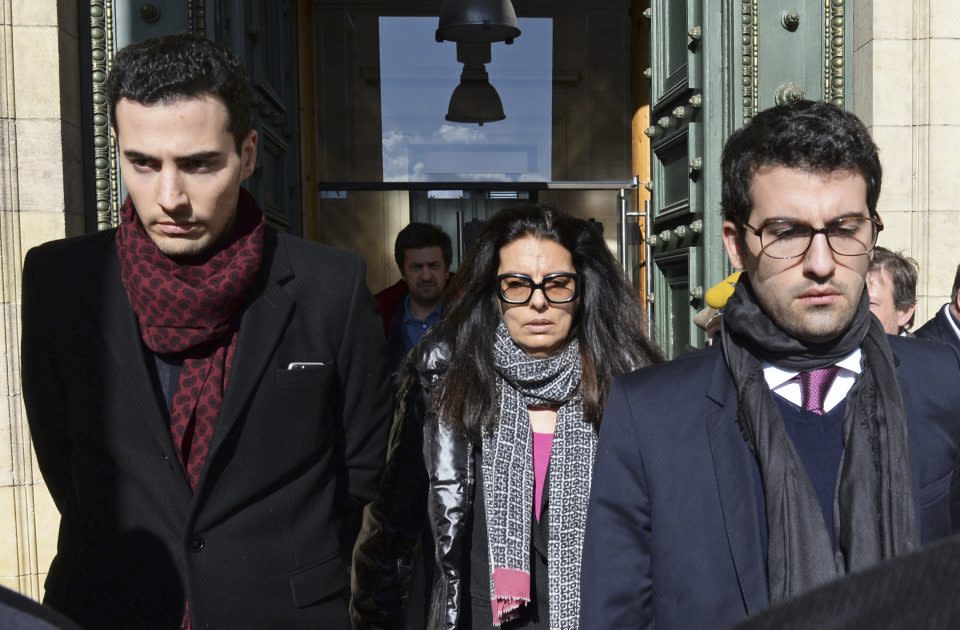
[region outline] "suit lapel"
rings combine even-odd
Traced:
[[[936,317],[938,328],[942,339],[959,351],[960,351],[960,339],[953,328],[952,324],[949,320],[950,316],[948,307],[940,309]]]
[[[104,383],[103,387],[123,387],[129,393],[129,399],[137,401],[137,407],[129,411],[138,421],[145,424],[147,432],[153,437],[164,457],[174,466],[179,467],[178,459],[173,446],[168,420],[148,369],[148,361],[152,359],[144,350],[138,325],[121,278],[119,262],[115,248],[111,246],[104,265],[106,279],[103,298],[102,313],[99,329],[105,345],[118,368],[111,373],[116,374],[121,383]],[[184,475],[177,475],[183,481],[177,492],[185,492],[189,498],[190,488]]]
[[[755,463],[748,450],[737,422],[737,407],[735,391],[721,352],[716,352],[717,359],[706,396],[718,406],[707,422],[707,427],[726,533],[747,614],[752,614],[768,606],[769,600],[766,572],[765,543],[760,527],[760,519],[765,517],[756,495]]]
[[[267,278],[259,293],[247,307],[241,319],[236,352],[229,376],[222,408],[218,419],[207,460],[207,468],[213,459],[218,449],[237,421],[256,387],[287,324],[294,302],[282,286],[294,276],[285,248],[281,246],[275,233],[268,229],[265,247],[264,265],[268,268]]]

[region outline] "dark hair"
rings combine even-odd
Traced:
[[[437,226],[426,223],[413,222],[409,224],[401,230],[395,241],[394,254],[397,265],[402,274],[405,251],[409,249],[417,249],[429,247],[437,247],[441,248],[445,265],[449,268],[452,261],[452,247],[451,238]]]
[[[895,309],[903,311],[917,303],[916,289],[918,278],[918,264],[914,259],[907,257],[900,252],[894,252],[886,248],[878,246],[873,249],[867,273],[879,272],[884,269],[889,275],[893,284],[893,296]],[[908,329],[913,325],[914,317],[911,317],[904,328]]]
[[[229,130],[235,141],[237,153],[241,152],[243,142],[251,128],[251,111],[252,91],[250,82],[239,59],[223,45],[191,33],[178,33],[149,39],[124,47],[116,54],[106,87],[112,127],[116,130],[116,105],[122,98],[148,105],[159,103],[168,104],[180,99],[211,96],[223,101],[229,114]]]
[[[760,112],[748,123],[730,136],[724,148],[722,158],[722,207],[725,219],[741,226],[748,221],[752,208],[750,185],[752,177],[760,167],[779,165],[825,175],[840,171],[856,172],[865,178],[867,186],[867,205],[871,216],[877,216],[876,208],[881,188],[882,170],[876,146],[862,122],[853,114],[829,103],[802,100],[795,103],[774,107]]]
[[[643,311],[634,291],[602,238],[585,221],[564,215],[544,206],[534,205],[500,211],[487,221],[451,284],[445,314],[436,334],[451,344],[451,360],[435,402],[442,418],[476,440],[494,425],[497,417],[496,386],[493,355],[496,329],[501,317],[495,288],[500,248],[525,236],[554,241],[569,251],[582,284],[582,292],[571,336],[579,340],[583,372],[581,388],[585,417],[588,422],[599,425],[611,382],[615,376],[660,360],[660,353],[647,337]]]
[[[956,303],[958,294],[960,294],[960,265],[958,265],[952,289],[951,296],[951,303]]]

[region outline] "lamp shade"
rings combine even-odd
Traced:
[[[511,0],[443,0],[436,35],[436,41],[471,42],[496,42],[503,41],[510,45],[521,32],[518,26],[516,14]]]
[[[461,80],[451,96],[446,117],[446,121],[466,123],[477,123],[481,125],[487,122],[495,122],[506,118],[500,97],[495,88],[489,83],[488,74],[482,66],[465,66],[461,76]]]

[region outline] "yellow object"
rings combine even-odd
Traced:
[[[705,301],[707,305],[718,310],[723,308],[727,301],[734,291],[741,272],[738,271],[731,274],[719,283],[708,289],[705,295]]]

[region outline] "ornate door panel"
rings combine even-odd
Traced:
[[[693,315],[703,306],[704,290],[726,277],[730,270],[720,239],[722,220],[720,204],[720,162],[723,144],[730,133],[761,109],[800,98],[828,100],[843,107],[848,101],[847,59],[853,54],[846,35],[852,19],[846,0],[652,0],[645,14],[650,18],[652,63],[647,72],[651,82],[651,126],[645,131],[651,140],[651,236],[647,244],[653,265],[654,334],[669,356],[675,356],[689,345],[701,346],[705,338],[692,322]]]
[[[253,124],[259,135],[258,166],[246,186],[256,196],[270,223],[294,234],[301,234],[301,217],[299,203],[299,168],[297,78],[297,31],[292,19],[295,15],[293,0],[269,1],[219,0],[206,5],[208,36],[226,44],[241,57],[254,85],[254,111]]]
[[[702,249],[699,245],[703,227],[704,184],[703,179],[703,25],[701,0],[653,0],[648,11],[652,27],[651,108],[651,126],[645,131],[651,142],[652,155],[651,168],[651,236],[647,244],[651,249],[653,264],[654,329],[658,341],[669,356],[675,356],[695,339],[689,304],[702,294]]]

